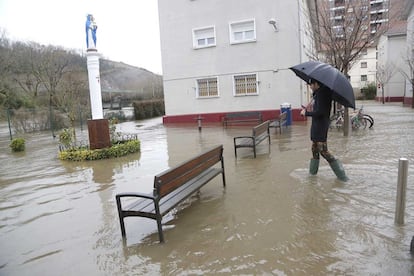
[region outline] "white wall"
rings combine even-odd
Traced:
[[[279,109],[281,103],[288,102],[298,109],[304,100],[302,83],[288,68],[302,61],[304,48],[299,42],[304,40],[299,38],[300,32],[298,16],[298,5],[305,4],[305,0],[262,0],[258,1],[252,0],[211,0],[207,1],[195,0],[159,0],[160,29],[166,115],[178,115],[200,113],[223,112],[245,110],[256,110]],[[256,42],[233,45],[229,44],[229,22],[255,18],[256,28]],[[258,73],[259,87],[259,95],[253,96],[233,97],[232,76],[240,73]],[[196,78],[203,78],[217,75],[219,82],[219,98],[197,99],[195,92]],[[193,49],[192,29],[215,25],[216,35],[216,47]],[[277,33],[268,22],[270,18],[275,18],[278,26]]]
[[[409,14],[407,21],[407,39],[406,44],[407,42],[407,47],[408,55],[411,55],[411,60],[414,60],[414,5],[411,6],[411,11]],[[408,80],[406,80],[405,97],[413,97],[413,90],[411,82]],[[408,66],[407,68],[407,74],[408,72]]]
[[[351,78],[351,84],[353,88],[359,88],[357,89],[363,88],[372,83],[376,84],[376,64],[377,60],[376,55],[377,52],[375,47],[371,47],[373,48],[368,48],[366,54],[361,56],[351,68],[348,73]],[[361,62],[367,62],[367,68],[361,68]],[[367,75],[367,81],[361,81],[361,75]]]
[[[381,37],[378,46],[378,64],[383,65],[390,66],[395,68],[394,70],[390,69],[393,73],[391,77],[388,82],[384,86],[384,96],[387,101],[387,97],[403,97],[405,93],[406,89],[405,84],[405,80],[404,76],[400,72],[400,70],[406,70],[407,65],[404,61],[406,56],[407,46],[406,39],[406,35],[385,35]],[[377,89],[377,96],[382,98],[382,89]]]

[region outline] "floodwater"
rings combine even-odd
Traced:
[[[272,129],[270,147],[263,143],[258,147],[258,157],[254,159],[251,149],[239,149],[237,160],[234,155],[233,137],[250,133],[250,127],[233,127],[225,129],[218,125],[206,125],[199,133],[196,123],[189,125],[163,126],[160,118],[143,121],[128,122],[118,125],[118,131],[125,133],[137,133],[141,142],[141,152],[117,159],[83,162],[64,162],[57,159],[57,141],[48,133],[26,135],[26,152],[13,154],[10,150],[7,124],[1,124],[0,136],[0,275],[308,275],[414,275],[414,263],[408,247],[414,234],[414,109],[396,104],[382,104],[374,102],[356,102],[376,120],[373,128],[352,132],[347,138],[335,129],[329,132],[329,147],[333,154],[342,161],[350,180],[346,183],[337,180],[327,163],[323,159],[317,176],[308,176],[308,163],[310,158],[309,123],[296,122],[280,135]],[[159,245],[156,222],[145,218],[126,218],[127,240],[122,242],[114,195],[121,192],[151,192],[154,175],[189,158],[217,144],[223,144],[227,186],[223,189],[220,176],[201,188],[201,192],[163,219],[166,243]],[[398,165],[398,160],[403,157],[409,160],[407,198],[404,225],[394,224]],[[88,135],[78,130],[79,137]]]

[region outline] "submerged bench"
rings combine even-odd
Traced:
[[[278,127],[279,128],[279,132],[281,135],[282,131],[282,126],[286,126],[287,129],[287,112],[285,111],[281,113],[278,118],[272,121],[269,125],[270,128],[275,128],[275,130],[276,132]]]
[[[270,146],[270,142],[269,121],[266,121],[254,127],[253,127],[251,136],[242,136],[234,137],[234,148],[236,158],[237,156],[237,149],[240,148],[253,148],[254,156],[255,159],[256,157],[256,146],[267,138]]]
[[[156,220],[160,242],[164,242],[162,226],[162,217],[186,199],[196,192],[203,186],[218,175],[222,175],[223,188],[226,186],[223,156],[223,146],[219,145],[173,168],[167,170],[159,174],[154,177],[153,192],[149,194],[139,193],[121,193],[116,195],[116,201],[120,222],[122,236],[126,237],[124,218],[132,216],[144,217]],[[125,203],[132,198],[136,199],[133,202]]]
[[[250,122],[259,123],[263,122],[262,116],[261,112],[255,111],[247,111],[245,112],[238,112],[228,113],[224,115],[223,120],[223,127],[227,127],[228,124],[245,123]]]

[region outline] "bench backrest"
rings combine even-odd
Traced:
[[[249,111],[245,112],[241,112],[229,113],[225,114],[225,119],[227,120],[243,118],[244,119],[250,118],[257,119],[262,119],[262,115],[261,112],[252,111]]]
[[[253,134],[251,134],[255,137],[259,136],[266,133],[267,134],[269,134],[269,120],[268,120],[254,127],[253,128]]]
[[[287,118],[287,112],[285,111],[283,112],[279,115],[279,120],[281,121],[285,121]]]
[[[223,145],[220,145],[201,154],[192,159],[185,162],[180,165],[173,168],[167,170],[155,176],[154,183],[154,191],[159,197],[163,197],[176,189],[188,181],[192,179],[207,169],[213,166],[217,163],[223,160],[222,158],[223,150]]]

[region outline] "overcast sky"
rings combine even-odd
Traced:
[[[63,46],[65,48],[86,50],[86,35],[85,30],[86,14],[92,13],[98,26],[97,35],[97,50],[106,58],[144,68],[158,74],[162,74],[159,32],[157,0],[24,0],[0,0],[0,28],[5,31],[8,38],[23,41],[33,41],[47,45]]]

